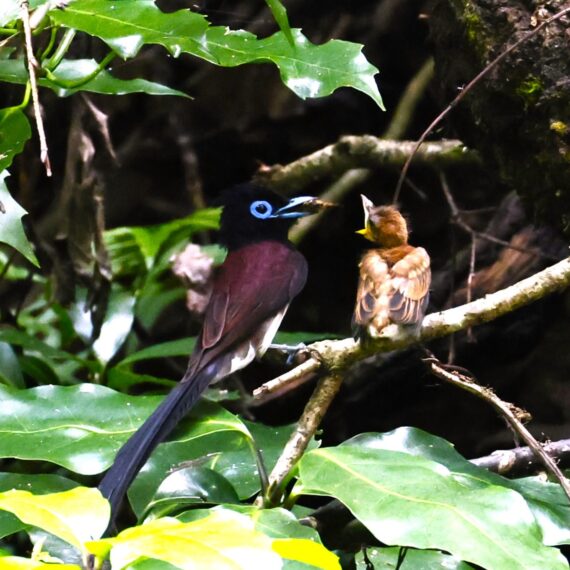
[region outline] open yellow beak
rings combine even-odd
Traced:
[[[367,239],[374,242],[374,238],[372,234],[368,226],[360,230],[356,231],[356,233],[361,235]]]

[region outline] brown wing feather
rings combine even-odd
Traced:
[[[387,312],[386,293],[389,286],[389,270],[386,262],[376,250],[371,250],[364,255],[360,264],[360,275],[355,308],[353,318],[353,326],[360,327],[366,327],[374,323],[376,327],[380,322],[385,320],[388,316]]]
[[[261,242],[244,247],[229,254],[216,276],[211,297],[206,311],[203,328],[190,361],[185,377],[186,382],[221,355],[246,340],[256,336],[257,329],[271,317],[284,310],[304,286],[307,275],[307,265],[303,256],[295,250],[279,242]]]
[[[424,316],[429,299],[429,289],[431,282],[430,258],[424,248],[414,248],[411,252],[404,256],[401,260],[394,264],[390,271],[393,290],[390,301],[390,319],[393,323],[411,325],[420,323]]]

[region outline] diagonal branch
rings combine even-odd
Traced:
[[[313,356],[298,367],[286,374],[297,384],[303,376],[324,369],[328,373],[319,383],[269,479],[270,486],[266,500],[272,504],[278,501],[294,467],[303,454],[340,387],[344,371],[355,362],[377,353],[401,349],[417,343],[427,341],[491,321],[570,285],[570,257],[511,286],[464,305],[426,316],[417,335],[410,335],[403,326],[391,325],[385,328],[378,339],[363,345],[350,338],[339,340],[320,341],[309,345],[308,350]],[[267,399],[274,386],[279,390],[284,388],[283,376],[259,388],[254,393],[254,399]]]

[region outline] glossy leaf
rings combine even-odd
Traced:
[[[198,464],[216,471],[229,481],[241,499],[247,499],[260,490],[260,482],[257,464],[247,437],[234,428],[223,431],[222,425],[218,433],[212,432],[206,437],[194,437],[191,430],[177,431],[174,437],[175,441],[164,444],[157,449],[131,486],[129,496],[133,509],[137,515],[141,516],[162,482],[173,467],[197,459],[206,458]],[[261,451],[266,469],[270,471],[280,454],[292,431],[290,426],[277,428],[244,422],[253,436],[257,448]]]
[[[31,126],[24,112],[19,107],[11,107],[9,108],[0,109],[0,173],[9,168],[15,156],[22,152],[25,144],[31,136]],[[6,61],[0,60],[0,68]],[[6,175],[4,174],[0,181],[1,182]]]
[[[540,530],[527,504],[519,494],[506,488],[492,485],[477,487],[464,483],[440,463],[397,451],[369,448],[346,444],[339,447],[315,450],[305,455],[298,466],[304,493],[332,496],[344,503],[363,524],[382,542],[389,545],[404,545],[424,549],[440,549],[490,570],[518,569],[523,570],[559,569],[568,568],[568,564],[559,552],[542,544]]]
[[[475,488],[496,485],[517,491],[524,497],[541,529],[544,543],[549,545],[564,544],[570,542],[570,505],[559,485],[543,481],[537,478],[529,478],[521,480],[512,480],[478,467],[460,455],[448,441],[416,428],[403,427],[387,433],[361,434],[344,443],[349,445],[353,444],[372,449],[384,449],[404,452],[436,461],[446,467],[464,484]]]
[[[29,491],[36,495],[53,493],[70,489],[78,485],[75,482],[56,475],[40,474],[26,474],[0,473],[0,492],[8,491],[13,489]],[[4,537],[19,531],[26,527],[26,524],[22,522],[9,512],[4,511],[0,511],[0,538]]]
[[[120,362],[119,365],[122,366],[145,360],[161,358],[176,357],[188,357],[191,353],[194,347],[196,341],[196,337],[189,337],[156,344],[131,354]]]
[[[292,44],[282,31],[264,39],[259,39],[253,34],[241,30],[233,31],[221,26],[210,26],[204,16],[184,10],[166,14],[160,11],[152,0],[125,0],[114,3],[103,0],[77,0],[64,10],[53,10],[50,14],[55,22],[101,38],[123,58],[134,57],[144,44],[160,44],[175,56],[186,53],[199,57],[219,66],[232,67],[249,63],[272,62],[278,67],[283,82],[301,98],[326,96],[342,86],[352,87],[367,94],[383,109],[383,104],[374,79],[377,69],[368,62],[362,53],[362,45],[338,40],[332,40],[322,45],[314,45],[298,30],[290,30],[294,40]]]
[[[88,545],[91,550],[105,552],[105,547],[110,548],[110,558],[113,569],[119,570],[143,557],[149,557],[165,561],[185,569],[193,569],[197,567],[225,570],[249,569],[255,567],[271,570],[281,568],[281,558],[271,549],[272,541],[265,535],[255,530],[253,523],[248,517],[228,510],[215,510],[208,516],[193,522],[185,523],[172,518],[162,518],[141,526],[125,530],[116,537]]]
[[[0,457],[10,457],[28,460],[43,460],[58,464],[78,473],[89,475],[100,473],[110,466],[118,449],[136,430],[160,402],[161,397],[127,396],[102,386],[84,384],[72,387],[44,386],[28,390],[16,391],[0,386],[0,399],[2,406],[0,417]],[[193,409],[177,433],[190,440],[221,431],[241,431],[246,430],[240,420],[217,405],[203,400]]]
[[[144,93],[150,95],[166,95],[188,97],[185,93],[154,82],[139,78],[127,80],[116,78],[104,69],[97,72],[98,62],[92,59],[79,59],[75,60],[62,60],[56,69],[51,72],[51,77],[39,77],[38,85],[52,89],[59,97],[65,97],[80,91],[84,91],[112,95],[122,95],[136,93]],[[26,67],[24,60],[0,60],[0,81],[17,84],[26,84],[28,79]]]
[[[406,553],[400,570],[472,570],[473,566],[449,555],[440,552],[429,550],[424,550],[408,549]],[[375,569],[395,569],[397,564],[400,548],[392,547],[385,548],[375,547],[371,547],[366,550],[366,557]],[[370,570],[362,551],[355,556],[356,566],[356,570]]]
[[[9,192],[5,182],[8,172],[0,172],[0,242],[8,244],[19,252],[34,265],[39,267],[38,261],[30,243],[27,238],[21,221],[23,216],[27,213],[12,197]]]
[[[67,491],[57,493],[41,495],[34,495],[28,491],[12,490],[0,493],[0,509],[11,512],[23,522],[44,530],[81,549],[86,541],[101,536],[108,524],[110,513],[109,503],[102,497],[98,490],[78,487]]]

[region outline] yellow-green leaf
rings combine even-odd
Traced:
[[[272,548],[273,540],[264,534],[255,530],[253,521],[247,516],[228,510],[217,509],[206,517],[189,523],[185,523],[173,518],[161,518],[144,525],[125,530],[116,537],[86,544],[90,551],[99,555],[105,550],[105,546],[111,545],[110,558],[113,570],[121,570],[141,558],[151,558],[165,561],[182,569],[211,568],[218,570],[249,570],[253,568],[262,568],[266,570],[279,570],[282,566],[282,559]]]
[[[322,545],[307,539],[275,539],[272,546],[274,551],[278,553],[283,558],[300,562],[325,570],[340,570],[341,567],[337,556]]]
[[[12,490],[0,494],[0,509],[11,512],[23,522],[42,529],[83,550],[85,542],[101,536],[107,527],[110,514],[109,504],[101,495],[98,490],[81,487],[77,487],[68,491],[42,495],[34,495],[28,491]]]

